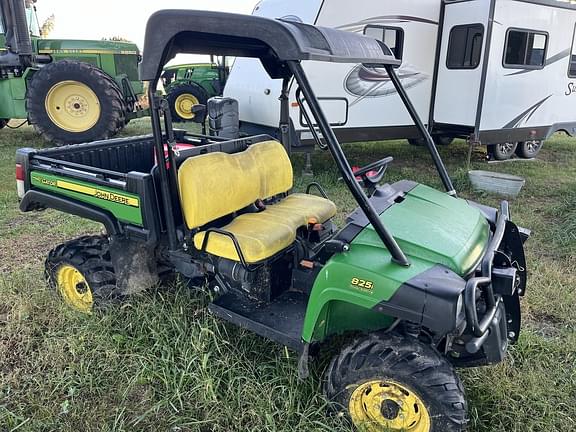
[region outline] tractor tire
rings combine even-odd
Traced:
[[[0,129],[4,128],[8,123],[11,120],[9,119],[0,119]]]
[[[198,123],[202,121],[201,117],[195,115],[190,109],[195,105],[206,105],[208,100],[208,94],[202,87],[194,83],[190,84],[183,83],[181,84],[175,84],[167,95],[167,98],[171,112],[173,122],[188,122],[190,121]]]
[[[366,430],[382,432],[410,431],[427,432],[459,432],[465,430],[467,423],[467,404],[462,385],[452,365],[430,346],[421,343],[416,339],[393,334],[371,334],[354,342],[333,359],[325,373],[324,388],[325,393],[337,414],[348,420],[359,430]]]
[[[116,283],[116,275],[111,260],[108,239],[104,236],[85,236],[59,245],[50,252],[45,263],[45,273],[49,286],[71,307],[81,312],[90,313],[94,310],[101,310],[123,298],[121,292]]]
[[[498,144],[488,145],[488,150],[489,154],[494,160],[501,161],[509,160],[514,154],[517,148],[518,143],[502,143]]]
[[[27,94],[26,104],[30,123],[33,124],[38,133],[48,141],[58,145],[82,143],[111,138],[125,126],[127,109],[121,89],[111,77],[93,65],[76,61],[62,60],[45,66],[33,75]]]
[[[536,157],[539,153],[543,146],[544,142],[545,141],[533,140],[532,141],[520,142],[517,147],[516,152],[517,156],[524,159],[532,159]]]

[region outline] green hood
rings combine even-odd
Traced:
[[[442,264],[461,276],[465,276],[476,266],[483,255],[489,240],[489,224],[479,210],[469,205],[465,200],[456,199],[436,190],[420,184],[406,195],[404,201],[394,204],[380,216],[382,221],[396,239],[402,249],[411,259],[432,264]],[[370,224],[352,243],[384,248],[385,247]]]

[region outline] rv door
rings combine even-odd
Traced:
[[[448,125],[460,127],[475,127],[479,108],[479,100],[481,92],[484,59],[491,2],[482,0],[470,0],[472,1],[448,2],[445,5],[440,54],[438,61],[438,69],[434,115],[434,124]]]

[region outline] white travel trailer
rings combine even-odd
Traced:
[[[254,10],[257,15],[295,20],[362,33],[383,40],[402,61],[399,74],[417,110],[439,143],[448,143],[455,137],[467,138],[472,144],[488,145],[491,154],[498,159],[506,159],[516,152],[521,157],[529,158],[537,154],[544,140],[559,130],[576,136],[576,0],[363,0],[262,0]],[[305,66],[341,142],[348,142],[408,138],[413,144],[418,142],[416,130],[407,112],[398,109],[399,97],[385,71],[360,65],[329,67],[318,62]],[[259,63],[248,58],[235,61],[224,95],[239,99],[241,128],[252,133],[256,131],[277,135],[279,127],[278,102],[281,86],[269,79]],[[290,92],[293,149],[304,149],[313,142],[297,100],[297,89],[293,85]]]

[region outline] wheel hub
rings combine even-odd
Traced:
[[[76,81],[64,81],[56,84],[49,90],[45,100],[45,106],[46,112],[50,119],[55,125],[64,130],[77,133],[84,132],[94,127],[100,118],[101,110],[99,99],[92,89],[83,83]]]
[[[199,100],[195,96],[191,94],[186,93],[178,96],[175,101],[175,110],[178,115],[183,119],[187,120],[191,120],[195,118],[195,114],[192,110],[194,106],[199,104]]]
[[[93,299],[92,292],[87,282],[81,272],[71,265],[65,264],[60,267],[56,274],[56,279],[58,290],[64,299],[66,303],[78,310],[87,313],[91,311],[93,304]]]
[[[352,393],[349,404],[349,411],[354,424],[362,430],[370,432],[396,431],[409,432],[431,432],[431,422],[429,413],[419,396],[404,386],[392,381],[371,381],[358,386]]]

